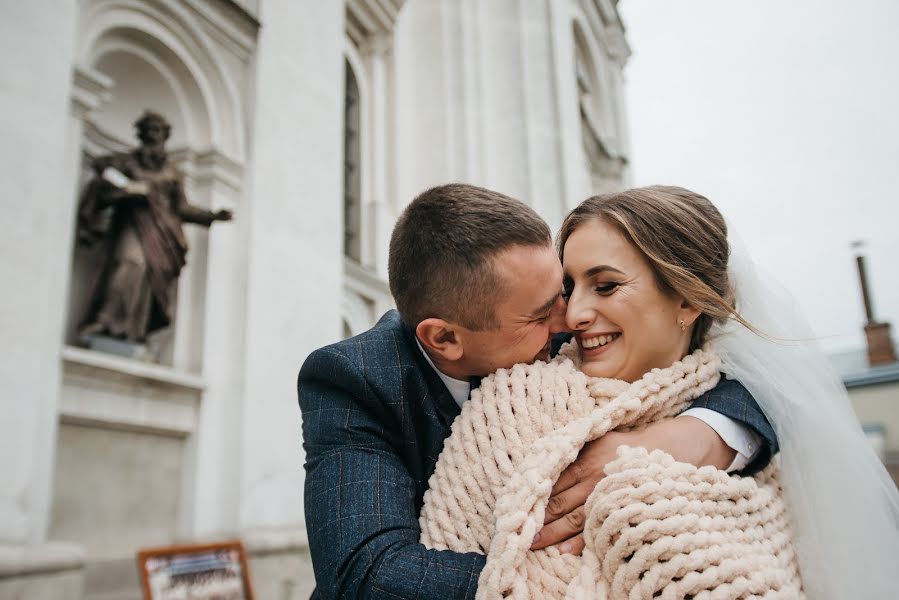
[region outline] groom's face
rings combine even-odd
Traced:
[[[471,375],[484,376],[501,368],[508,368],[517,363],[530,363],[536,360],[548,360],[550,336],[565,330],[564,316],[566,307],[561,297],[562,281],[562,269],[557,255],[551,244],[542,247],[524,246],[513,246],[499,253],[494,259],[495,269],[502,279],[494,298],[486,300],[495,302],[495,314],[498,326],[491,329],[476,331],[463,329],[461,333],[464,351],[460,365]]]

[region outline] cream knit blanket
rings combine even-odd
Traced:
[[[487,554],[487,562],[479,580],[477,598],[670,599],[804,598],[791,539],[790,528],[774,462],[756,477],[733,477],[713,467],[698,468],[675,460],[664,452],[622,447],[585,505],[585,548],[581,557],[560,554],[555,547],[529,552],[533,537],[541,527],[552,486],[564,468],[574,460],[583,444],[613,430],[630,430],[679,414],[694,399],[718,383],[718,357],[701,349],[668,368],[651,372],[632,384],[617,380],[589,378],[575,368],[570,345],[550,364],[518,365],[485,378],[455,421],[430,481],[420,519],[422,543],[430,548]]]

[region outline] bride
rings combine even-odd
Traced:
[[[634,597],[677,597],[714,589],[717,597],[899,598],[899,493],[865,439],[842,385],[815,346],[802,316],[788,294],[757,274],[742,249],[729,244],[725,221],[708,199],[681,188],[656,186],[590,198],[568,215],[557,239],[565,273],[568,325],[575,333],[574,343],[550,364],[520,365],[487,378],[456,420],[430,483],[421,517],[423,543],[432,547],[487,553],[488,560],[479,582],[478,596]],[[588,545],[583,558],[560,554],[556,548],[528,552],[531,538],[542,523],[552,483],[586,441],[674,416],[694,398],[721,385],[742,385],[752,394],[775,429],[781,450],[775,464],[753,478],[735,478],[709,467],[698,469],[664,456],[621,450],[588,500],[585,533]],[[514,582],[515,577],[543,580],[534,587]],[[759,509],[748,516],[734,506]],[[661,498],[665,489],[681,495]]]

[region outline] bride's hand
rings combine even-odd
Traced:
[[[598,482],[605,476],[604,469],[609,462],[615,459],[617,448],[622,445],[645,448],[650,451],[660,449],[670,454],[678,461],[691,463],[697,466],[713,465],[721,469],[725,468],[733,461],[735,453],[710,426],[696,418],[684,416],[655,423],[640,431],[624,432],[610,432],[598,439],[585,444],[578,456],[562,473],[553,488],[546,509],[544,526],[535,537],[531,549],[536,550],[560,543],[559,550],[563,553],[580,554],[585,545],[582,533],[585,519],[584,504]]]

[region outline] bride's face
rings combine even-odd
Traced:
[[[641,253],[614,227],[597,219],[580,225],[567,239],[564,249],[564,294],[568,299],[566,322],[575,335],[582,361],[582,370],[590,376],[614,378],[632,382],[654,368],[666,368],[687,354],[694,313],[679,296],[668,294],[659,289],[650,266]],[[682,318],[687,326],[682,331],[679,322]]]

